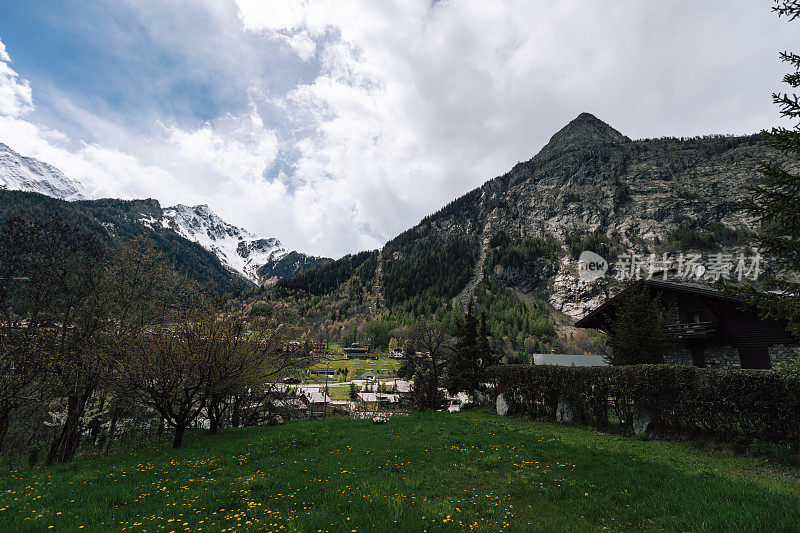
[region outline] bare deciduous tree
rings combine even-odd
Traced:
[[[417,406],[424,409],[437,408],[442,404],[442,396],[440,389],[445,374],[452,350],[453,339],[447,330],[439,323],[428,320],[422,320],[412,327],[409,333],[408,343],[405,350],[405,357],[402,371],[405,376],[414,378],[414,398]]]

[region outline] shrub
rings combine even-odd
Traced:
[[[795,376],[800,378],[800,351],[795,351],[795,353],[776,365],[776,370],[780,373],[787,376]]]
[[[40,451],[39,447],[35,446],[36,447],[31,447],[28,451],[27,460],[29,467],[35,467],[39,461]]]
[[[750,451],[753,456],[764,458],[767,462],[779,465],[800,465],[800,457],[792,451],[791,447],[784,444],[779,444],[757,440],[750,445]]]
[[[790,442],[796,449],[800,441],[800,378],[772,371],[703,369],[689,366],[655,365],[637,365],[613,367],[572,367],[508,365],[489,368],[499,391],[505,395],[515,410],[529,415],[553,419],[560,398],[569,402],[577,421],[604,428],[612,414],[625,426],[631,427],[633,406],[646,408],[651,414],[655,433],[691,438],[706,436],[727,440],[746,439],[751,441]]]

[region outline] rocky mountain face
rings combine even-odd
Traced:
[[[277,239],[260,237],[224,221],[206,205],[188,206],[180,204],[162,209],[156,200],[143,200],[128,204],[141,210],[137,213],[126,211],[125,216],[152,229],[158,227],[171,230],[181,237],[198,244],[216,256],[224,267],[255,284],[271,284],[280,279],[298,274],[327,259],[310,256],[285,249]],[[67,201],[87,200],[88,196],[82,184],[66,176],[56,168],[35,159],[22,156],[0,142],[0,189],[32,192]]]
[[[226,269],[253,283],[267,284],[305,272],[303,279],[281,288],[320,295],[332,292],[351,294],[337,288],[356,272],[361,290],[376,292],[389,307],[403,306],[413,313],[428,313],[443,303],[466,304],[482,281],[497,283],[548,302],[556,310],[577,319],[620,287],[611,275],[592,282],[579,279],[577,259],[582,250],[592,250],[613,263],[619,253],[638,254],[736,252],[748,250],[747,230],[754,226],[735,209],[747,186],[758,180],[757,162],[777,156],[758,135],[739,137],[721,136],[632,140],[589,113],[583,113],[554,135],[537,155],[457,199],[386,244],[379,254],[371,254],[368,268],[352,264],[353,257],[334,262],[286,250],[276,239],[261,238],[224,221],[205,206],[179,205],[162,209],[155,200],[126,203],[116,200],[88,202],[108,232],[118,231],[123,219],[187,240],[212,253]],[[5,188],[24,189],[74,201],[85,194],[80,186],[49,165],[16,154],[0,144],[0,177]]]
[[[232,225],[223,220],[205,205],[191,206],[180,205],[164,208],[159,223],[164,227],[170,228],[183,237],[202,246],[216,255],[224,265],[255,283],[259,283],[258,269],[269,261],[273,261],[285,256],[288,252],[276,238],[260,238],[243,229]]]
[[[213,212],[207,205],[189,206],[180,204],[175,206],[164,208],[159,222],[163,227],[171,229],[183,237],[198,244],[215,254],[226,267],[254,283],[261,285],[271,285],[280,279],[296,275],[316,265],[331,261],[326,258],[311,256],[294,251],[287,250],[277,239],[259,237],[242,228],[229,224]]]
[[[458,199],[386,245],[382,257],[385,265],[409,260],[414,245],[425,242],[441,245],[456,239],[471,239],[475,246],[472,275],[455,300],[464,303],[477,283],[486,277],[526,293],[535,293],[561,312],[577,319],[595,307],[620,285],[610,275],[591,283],[578,279],[576,250],[589,249],[609,255],[611,251],[642,254],[721,250],[732,253],[749,249],[745,234],[753,225],[735,209],[747,185],[758,179],[757,161],[776,156],[758,135],[742,137],[716,136],[686,139],[668,138],[633,141],[589,113],[583,113],[554,135],[538,155]],[[513,260],[513,266],[504,267],[501,261],[487,271],[487,256],[514,252],[525,239],[542,239],[554,243],[555,253]]]
[[[0,189],[15,190],[21,190],[38,193],[53,197],[71,201],[76,200],[86,199],[87,195],[82,185],[77,181],[67,177],[57,169],[36,159],[22,156],[4,144],[0,143]]]

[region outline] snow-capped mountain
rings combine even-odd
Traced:
[[[22,156],[4,144],[0,143],[0,189],[19,190],[39,193],[49,196],[70,201],[86,199],[87,195],[82,184],[77,181],[66,176],[58,169],[36,159]]]
[[[162,209],[156,200],[145,202],[149,208],[128,215],[135,221],[154,230],[158,228],[170,229],[183,238],[196,243],[215,255],[223,266],[250,281],[259,284],[270,284],[284,277],[290,277],[329,259],[308,256],[298,252],[289,252],[276,238],[262,238],[223,220],[206,205],[190,206],[180,204]],[[39,193],[59,199],[70,201],[90,199],[81,183],[64,175],[60,170],[36,159],[20,155],[0,142],[0,189],[16,190]],[[114,200],[95,200],[101,203]]]
[[[269,262],[278,261],[289,253],[276,238],[260,238],[239,227],[229,224],[214,213],[207,205],[189,206],[181,204],[163,209],[162,226],[173,230],[183,237],[199,244],[216,255],[225,266],[257,284],[260,280],[258,269]]]

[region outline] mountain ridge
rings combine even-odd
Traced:
[[[160,214],[160,206],[156,200],[119,200],[113,199],[85,200],[70,202],[39,193],[14,190],[0,190],[0,227],[11,218],[18,217],[42,224],[53,215],[78,230],[92,235],[110,251],[120,243],[129,242],[143,234],[148,236],[174,266],[180,271],[203,286],[220,295],[236,294],[251,288],[252,284],[225,268],[216,256],[196,243],[187,240],[173,231],[157,225],[148,225],[141,222],[142,216],[156,219]]]

